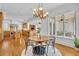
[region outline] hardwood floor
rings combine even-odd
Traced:
[[[22,51],[25,47],[23,40],[21,42],[19,45],[17,43],[19,42],[13,43],[13,41],[11,40],[6,40],[1,43],[0,44],[0,55],[3,56],[20,56],[22,52]],[[79,56],[79,52],[75,51],[74,49],[67,46],[66,46],[59,44],[58,45],[56,42],[55,47],[59,49],[63,56]],[[15,46],[15,44],[16,44],[16,45]]]
[[[14,42],[11,40],[6,40],[1,43],[0,44],[0,55],[3,56],[9,56],[7,55],[12,56],[16,56],[20,55],[22,51],[25,47],[23,40],[19,45],[18,43],[20,42]],[[16,45],[15,46],[15,44],[16,44]]]
[[[59,44],[58,45],[56,42],[55,47],[59,49],[63,56],[79,56],[79,52],[77,51],[73,48]]]

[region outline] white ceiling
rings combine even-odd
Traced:
[[[5,11],[7,16],[18,18],[27,19],[32,18],[32,9],[36,7],[38,7],[39,4],[35,3],[0,3],[0,9],[4,10]],[[62,5],[62,3],[44,3],[43,6],[44,9],[49,12],[49,16],[51,12],[49,11],[52,9],[56,7],[57,6]]]

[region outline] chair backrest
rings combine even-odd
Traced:
[[[54,47],[55,41],[55,37],[51,37],[50,39],[49,37],[48,44],[49,45],[53,45]]]
[[[36,55],[44,55],[45,53],[45,47],[43,46],[37,46],[33,47],[33,54]]]

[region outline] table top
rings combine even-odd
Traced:
[[[28,38],[32,41],[43,42],[48,40],[48,37],[46,36],[38,36],[40,37],[36,36],[32,36]]]

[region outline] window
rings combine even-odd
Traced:
[[[9,21],[4,20],[3,23],[3,30],[5,31],[9,31],[10,29]]]
[[[64,28],[65,36],[68,37],[72,37],[73,38],[75,34],[75,30],[74,32],[75,28],[75,12],[73,11],[74,12],[65,13],[64,16]]]
[[[59,36],[64,36],[64,23],[63,25],[64,20],[63,15],[57,15],[59,16],[55,16],[56,26],[56,35]]]
[[[75,16],[75,11],[71,11],[71,12],[66,13],[62,15],[54,16],[54,18],[50,18],[52,19],[48,21],[51,21],[49,23],[50,31],[50,35],[55,35],[55,36],[67,38],[72,39],[75,37],[73,36],[77,34],[74,33],[76,32],[75,27],[76,29],[75,25],[76,27],[75,23],[75,19],[76,21]],[[55,34],[51,34],[54,33],[55,32]],[[52,26],[52,24],[53,24],[53,25]]]

